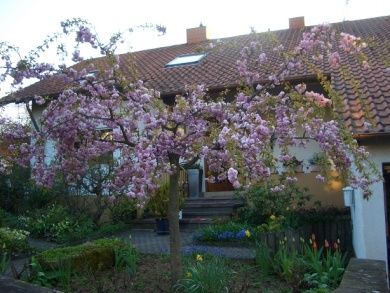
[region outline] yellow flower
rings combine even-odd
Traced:
[[[187,272],[186,275],[187,278],[192,278],[192,273],[191,272]]]
[[[245,233],[246,237],[251,237],[251,234],[249,230],[246,230]]]
[[[199,261],[203,261],[203,256],[199,254],[196,256],[196,260]]]
[[[276,218],[276,216],[272,214],[270,217],[271,220],[275,220]]]

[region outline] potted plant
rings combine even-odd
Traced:
[[[303,172],[303,167],[302,165],[303,161],[298,160],[296,156],[291,157],[288,161],[287,161],[283,163],[283,167],[286,169],[290,170],[294,170],[296,172]]]
[[[199,163],[195,164],[194,164],[187,169],[188,179],[188,196],[191,198],[196,198],[201,196],[202,186],[203,169]]]
[[[155,193],[151,198],[148,204],[149,209],[150,209],[156,218],[156,233],[159,235],[164,235],[169,234],[169,223],[167,217],[168,212],[169,192],[169,183],[162,183]]]
[[[330,173],[332,170],[332,163],[324,153],[315,153],[311,159],[310,158],[309,162],[311,165],[312,166],[311,171],[317,172],[321,171],[325,174],[330,174]]]

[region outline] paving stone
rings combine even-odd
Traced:
[[[368,260],[352,258],[349,263],[347,267],[340,285],[334,292],[339,293],[347,293],[351,292],[362,293],[364,292],[375,293],[389,292],[387,285],[386,263],[384,261],[374,260]]]
[[[18,280],[16,280],[12,278],[4,276],[0,276],[0,292],[3,293],[53,293],[55,292],[60,293],[61,291],[41,287]]]

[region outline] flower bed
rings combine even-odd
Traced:
[[[13,229],[6,227],[4,228],[0,228],[0,252],[9,254],[13,254],[17,253],[26,252],[30,250],[30,247],[28,243],[28,238],[29,232],[22,230]]]

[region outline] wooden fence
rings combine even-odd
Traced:
[[[282,241],[284,241],[288,247],[297,249],[302,246],[302,238],[307,244],[311,238],[314,237],[318,247],[323,247],[326,239],[331,247],[336,243],[342,252],[346,252],[350,255],[353,255],[352,236],[352,225],[350,217],[338,217],[330,221],[318,222],[310,224],[294,229],[290,229],[280,232],[273,232],[263,233],[258,236],[260,242],[266,244],[271,251],[276,252],[277,249]]]

